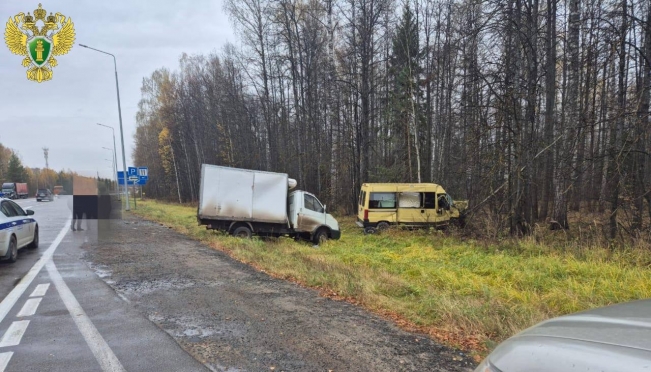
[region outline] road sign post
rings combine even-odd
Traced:
[[[133,186],[134,200],[134,208],[136,207],[135,202],[137,190],[137,186],[139,186],[141,191],[143,186],[148,182],[148,167],[128,167],[126,175],[121,171],[117,172],[118,180],[119,185],[125,185],[125,187],[128,191],[128,186]],[[129,192],[127,192],[127,197],[129,196]],[[142,196],[142,190],[141,193]]]

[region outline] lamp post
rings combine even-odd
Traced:
[[[121,111],[119,90],[118,77],[116,59],[114,55],[110,53],[97,49],[82,44],[78,44],[79,46],[112,56],[114,61],[115,78],[116,84],[117,98],[119,118],[120,130],[121,141],[122,149],[123,165],[123,169],[125,177],[125,193],[127,197],[126,202],[125,210],[128,211],[130,210],[126,177],[127,172],[125,152],[124,141],[123,129]]]
[[[113,156],[111,160],[107,159],[104,160],[112,161],[111,162],[113,175],[114,175],[115,188],[116,194],[118,191],[118,187],[119,187],[117,182],[117,172],[115,168],[116,167],[115,160],[115,155],[112,149],[105,147],[101,147],[104,149],[111,151]]]
[[[111,129],[113,133],[113,139],[114,147],[112,151],[113,151],[113,156],[115,160],[115,175],[116,189],[118,192],[118,200],[119,198],[119,186],[117,178],[117,169],[118,165],[117,161],[115,136],[114,132],[114,128],[110,126],[99,123],[95,123],[98,125],[107,128]]]

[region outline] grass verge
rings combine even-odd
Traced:
[[[532,239],[515,242],[488,243],[451,237],[439,231],[409,231],[397,230],[377,235],[364,235],[354,224],[354,218],[339,218],[343,238],[338,241],[331,241],[319,248],[287,238],[265,241],[258,239],[244,240],[207,230],[196,222],[196,207],[150,201],[139,201],[134,214],[161,223],[222,251],[271,275],[321,290],[324,295],[353,302],[379,314],[392,319],[404,328],[425,333],[442,342],[473,352],[478,356],[484,355],[498,343],[518,331],[550,317],[620,302],[651,297],[651,254],[647,251],[632,249],[614,252],[606,247],[579,251],[538,244]]]

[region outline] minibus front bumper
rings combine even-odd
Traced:
[[[363,228],[371,227],[375,227],[375,224],[370,223],[369,220],[365,220],[357,219],[356,224],[358,227]]]

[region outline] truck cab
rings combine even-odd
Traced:
[[[29,193],[28,192],[27,183],[20,183],[8,182],[2,184],[2,193],[6,199],[7,198],[12,199],[27,198]]]
[[[14,183],[3,183],[2,186],[2,193],[5,198],[11,199],[15,199],[16,192]]]
[[[289,207],[288,210],[288,215],[290,223],[294,230],[306,238],[308,237],[316,242],[320,242],[328,238],[335,239],[339,239],[341,234],[338,223],[334,217],[326,212],[326,206],[321,203],[315,195],[304,191],[299,190],[289,193],[288,200]]]

